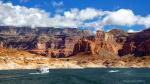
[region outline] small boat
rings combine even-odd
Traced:
[[[31,74],[42,74],[49,73],[49,68],[46,66],[42,66],[38,68],[37,67],[37,72],[33,73],[28,73]]]
[[[41,74],[45,73],[49,73],[49,68],[47,66],[43,66],[38,69],[39,73],[43,73]]]
[[[119,72],[119,70],[109,70],[108,72],[112,73],[117,72]]]

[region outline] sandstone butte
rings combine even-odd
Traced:
[[[7,30],[3,31],[0,27],[0,35],[1,33],[0,40],[0,69],[34,69],[44,65],[50,66],[48,67],[52,69],[55,68],[97,68],[116,67],[123,68],[134,67],[138,68],[143,67],[150,67],[150,56],[149,58],[150,52],[150,29],[144,30],[140,32],[136,33],[128,33],[121,30],[115,29],[112,30],[108,32],[105,32],[98,30],[94,36],[94,34],[90,34],[89,31],[82,31],[74,29],[70,30],[71,29],[64,29],[62,30],[58,29],[48,30],[49,28],[46,30],[41,29],[37,30],[30,30],[30,27],[27,31],[25,27],[26,33],[23,33],[21,29],[15,28],[8,28],[6,27]],[[56,32],[50,32],[52,31],[58,31]],[[20,31],[19,33],[15,31]],[[28,37],[29,33],[31,33],[30,36],[29,35]],[[69,33],[67,32],[71,32],[71,34]],[[60,31],[62,32],[57,32]]]

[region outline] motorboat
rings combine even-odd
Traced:
[[[117,72],[119,72],[119,70],[109,70],[108,72],[112,73]]]
[[[49,73],[49,68],[46,66],[42,66],[38,69],[39,73]]]

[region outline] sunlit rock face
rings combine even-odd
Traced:
[[[0,44],[0,48],[3,48],[4,43],[1,41]]]
[[[137,33],[136,33],[128,37],[124,45],[123,46],[123,50],[122,48],[119,52],[120,57],[121,56],[129,54],[132,54],[136,56],[141,56],[150,55],[150,29],[148,29],[141,32]]]
[[[5,48],[12,48],[30,51],[30,52],[43,55],[46,56],[59,58],[60,57],[66,57],[75,55],[82,52],[95,55],[99,55],[103,53],[109,53],[118,54],[121,56],[129,54],[139,55],[143,56],[144,55],[150,55],[150,30],[148,29],[138,33],[132,34],[127,33],[121,30],[115,29],[112,30],[108,32],[103,32],[105,31],[98,30],[95,35],[90,32],[91,31],[86,30],[82,30],[75,28],[54,28],[48,27],[44,28],[40,27],[33,29],[29,27],[16,27],[6,26],[4,27],[0,27],[0,47]]]
[[[98,30],[95,36],[96,37],[91,37],[91,35],[86,33],[85,37],[83,33],[83,32],[76,34],[79,31],[74,31],[75,33],[68,35],[63,32],[57,32],[53,34],[50,34],[50,36],[47,34],[45,34],[46,31],[40,32],[42,33],[36,36],[38,36],[36,40],[34,40],[35,44],[34,45],[35,47],[31,49],[32,52],[44,55],[51,57],[57,57],[55,58],[62,57],[66,57],[78,54],[78,53],[82,52],[86,53],[87,52],[93,54],[101,54],[100,52],[105,50],[106,51],[111,52],[117,54],[119,48],[120,50],[121,46],[119,46],[115,40],[114,35],[110,33],[106,33],[102,31]],[[69,31],[68,29],[66,30],[65,28],[65,32]],[[81,33],[83,34],[80,34]]]
[[[91,51],[94,53],[92,54],[102,54],[99,52],[103,51],[106,51],[111,52],[115,54],[118,54],[118,50],[122,48],[121,45],[118,44],[115,39],[114,35],[110,33],[106,33],[102,31],[98,30],[96,33],[95,42],[96,43],[92,45],[96,47],[91,49],[95,49]]]
[[[34,28],[26,27],[21,27],[5,26],[1,26],[0,29],[0,46],[3,47],[10,48],[14,48],[18,49],[31,51],[31,52],[54,57],[62,57],[69,56],[73,54],[74,46],[81,38],[86,37],[92,35],[92,34],[90,31],[86,30],[82,30],[75,28],[60,28],[44,27],[39,27],[32,29]]]
[[[41,49],[46,50],[46,43],[42,42],[44,43],[41,42],[38,42],[37,45],[37,49]]]
[[[47,55],[51,57],[67,57],[73,55],[73,53],[74,47],[77,42],[80,38],[81,37],[75,36],[70,37],[61,35],[61,37],[59,37],[55,38],[55,41],[54,42],[50,42],[50,45],[52,46],[47,47]]]
[[[119,48],[118,45],[114,36],[114,35],[108,32],[108,33],[98,30],[95,36],[89,31],[87,30],[82,30],[74,28],[66,28],[62,29],[58,28],[37,28],[33,29],[29,27],[12,27],[8,26],[10,27],[0,27],[1,41],[1,47],[13,48],[26,50],[30,51],[34,53],[45,55],[51,57],[67,57],[73,55],[75,55],[81,52],[87,52],[93,54],[100,54],[99,51],[105,50],[109,52],[111,52],[117,54]]]
[[[118,44],[122,44],[123,45],[127,38],[130,34],[122,30],[118,29],[113,29],[111,30],[107,33],[113,34],[114,39],[115,39]]]

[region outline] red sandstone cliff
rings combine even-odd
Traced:
[[[145,30],[136,34],[128,34],[128,33],[121,30],[115,29],[112,30],[108,32],[104,32],[99,30],[97,31],[96,35],[91,34],[90,31],[86,30],[81,30],[73,28],[66,28],[62,29],[56,28],[38,28],[34,29],[23,27],[24,28],[10,27],[0,27],[0,47],[13,48],[30,51],[30,52],[47,56],[52,57],[66,57],[70,56],[75,55],[82,52],[97,55],[110,52],[114,54],[125,55],[129,54],[140,55],[149,55],[150,53],[150,44],[149,46],[150,40],[150,29]]]
[[[150,29],[146,29],[148,30],[145,30],[141,32],[134,34],[128,37],[123,47],[123,49],[119,50],[119,55],[124,56],[122,55],[133,54],[136,56],[141,56],[150,55]]]
[[[115,39],[114,35],[110,33],[104,32],[99,30],[96,32],[96,36],[94,37],[92,38],[94,39],[85,38],[81,40],[80,40],[75,44],[74,49],[74,53],[85,52],[90,52],[92,54],[97,55],[95,54],[100,54],[104,51],[110,52],[116,54],[118,54],[118,50],[122,48],[123,45],[118,43],[117,42]]]
[[[105,51],[110,52],[116,54],[118,54],[118,50],[122,48],[122,45],[117,43],[115,39],[114,35],[108,32],[108,34],[106,31],[106,33],[102,31],[97,31],[95,39],[95,45],[94,43],[95,47],[93,51],[94,53],[92,54],[99,54],[102,52],[100,51]]]

